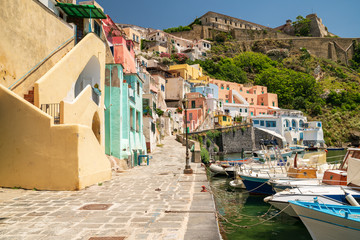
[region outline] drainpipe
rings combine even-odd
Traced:
[[[113,71],[110,71],[110,75],[109,92],[109,99],[110,97],[109,104],[109,134],[110,142],[109,140],[110,148],[110,154],[112,157],[112,145],[111,128],[111,108],[112,104],[111,100],[112,82],[111,84],[112,80],[112,77],[111,72]],[[110,68],[111,70],[113,69],[111,68]]]
[[[89,26],[89,33],[93,32],[92,31],[91,24],[92,24],[91,19],[91,7],[90,9],[90,13]]]

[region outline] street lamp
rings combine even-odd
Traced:
[[[189,163],[188,143],[188,135],[187,118],[187,110],[188,100],[185,95],[185,97],[182,101],[183,106],[185,111],[185,123],[186,147],[186,163],[184,171],[184,174],[192,174],[193,172]]]

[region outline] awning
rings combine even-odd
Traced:
[[[96,19],[104,19],[108,18],[106,16],[101,9],[98,8],[93,5],[80,5],[65,3],[57,3],[57,5],[56,6],[61,8],[68,16],[80,18],[91,18],[89,17]]]

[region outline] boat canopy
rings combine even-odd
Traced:
[[[360,186],[360,159],[352,157],[349,156],[348,159],[347,178],[347,184],[352,184],[358,186]]]

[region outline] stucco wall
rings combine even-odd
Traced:
[[[53,190],[76,190],[95,183],[105,181],[111,179],[111,171],[110,164],[103,153],[90,127],[78,125],[52,125],[52,119],[36,107],[0,85],[0,112],[5,114],[0,114],[0,131],[1,139],[6,140],[1,142],[0,147],[1,156],[0,167],[0,186],[7,187],[20,187],[28,189]]]
[[[91,101],[92,97],[92,88],[88,85],[76,99],[72,102],[61,101],[61,118],[60,122],[63,124],[78,124],[85,125],[91,127],[92,125],[92,117],[99,107],[94,103],[96,102]]]
[[[14,79],[8,77],[6,80],[0,79],[0,83],[8,87],[27,72],[59,46],[74,35],[74,29],[69,25],[59,18],[47,8],[35,0],[1,0],[0,3],[0,33],[1,38],[0,45],[0,63],[4,65],[7,72],[14,76]],[[54,65],[58,60],[52,60]]]
[[[105,66],[105,45],[94,33],[90,33],[80,42],[50,70],[41,78],[35,83],[35,105],[40,107],[42,104],[59,103],[65,99],[68,103],[74,98],[75,84],[78,78],[91,59],[95,56],[100,66],[100,82],[99,86],[102,91],[104,88]],[[77,105],[68,104],[64,104],[64,107],[73,107],[68,110],[64,109],[64,113],[69,115],[63,115],[65,123],[69,123],[84,124],[90,128],[92,124],[93,112],[91,113],[87,111],[87,107],[82,108]],[[103,131],[104,115],[103,107],[104,103],[104,97],[101,95],[99,104],[96,108],[96,112],[99,114],[101,126],[101,144],[104,144],[104,129]],[[90,97],[80,104],[80,106],[86,106],[86,101],[92,104]],[[82,118],[77,119],[80,115]],[[73,66],[70,69],[69,66]]]

